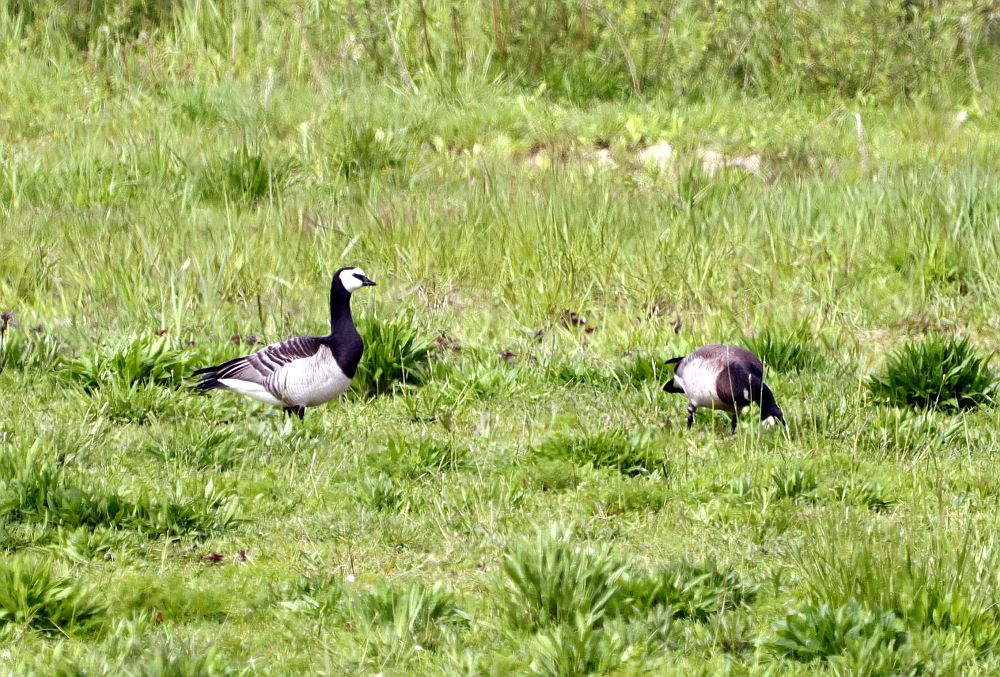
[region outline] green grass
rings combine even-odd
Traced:
[[[922,674],[988,674],[1000,671],[997,497],[1000,210],[996,18],[965,3],[850,4],[790,3],[664,3],[348,3],[110,1],[0,4],[0,663],[0,674]],[[330,273],[356,263],[379,283],[356,294],[352,307],[368,346],[352,392],[298,421],[231,393],[196,394],[191,372],[287,336],[326,332]],[[751,411],[730,436],[728,418],[706,411],[688,432],[683,398],[662,393],[670,358],[709,342],[745,343],[760,355],[789,428],[764,430]],[[706,151],[759,160],[759,171],[704,166]],[[671,164],[645,166],[636,153],[659,140],[674,146]]]

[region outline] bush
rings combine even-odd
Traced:
[[[416,437],[399,435],[389,439],[384,453],[380,454],[377,463],[384,468],[386,472],[403,477],[416,478],[457,470],[463,467],[467,462],[468,448],[456,446],[448,441],[426,436]]]
[[[175,386],[179,384],[187,370],[192,353],[188,348],[180,346],[177,341],[167,336],[137,336],[133,335],[119,340],[110,346],[101,346],[92,353],[77,359],[68,359],[62,364],[61,371],[65,376],[82,384],[85,389],[94,390],[113,381],[127,388],[141,384]]]
[[[17,555],[8,559],[0,560],[0,631],[12,625],[21,625],[45,632],[62,633],[91,628],[106,615],[106,606],[97,600],[94,591],[76,578],[56,576],[50,562],[33,557]]]
[[[398,653],[417,648],[430,651],[437,647],[451,628],[468,622],[468,616],[458,607],[456,599],[438,583],[428,587],[418,582],[414,582],[398,587],[383,581],[359,595],[352,605],[350,613],[358,629],[368,634],[367,639],[386,649],[390,653]]]
[[[581,622],[590,625],[600,624],[609,606],[621,590],[621,579],[625,570],[623,564],[605,547],[572,543],[570,530],[553,526],[517,543],[504,559],[501,569],[503,606],[508,620],[512,626],[526,630],[535,630],[549,626]]]
[[[765,328],[754,336],[744,338],[746,346],[765,363],[767,369],[779,372],[791,372],[814,369],[822,363],[820,350],[810,330],[804,324],[795,328],[785,329]]]
[[[285,188],[291,183],[293,176],[292,160],[275,161],[251,144],[244,143],[229,155],[213,159],[205,164],[200,175],[200,191],[203,198],[220,202],[232,202],[252,206],[266,199],[271,202],[277,202]]]
[[[347,127],[332,154],[332,161],[338,172],[347,180],[357,180],[366,178],[381,171],[398,167],[404,163],[408,154],[409,144],[401,133],[376,129],[364,124],[355,124]]]
[[[869,390],[878,398],[895,405],[922,408],[934,408],[952,412],[993,404],[996,392],[996,378],[989,368],[990,356],[978,353],[967,338],[958,339],[935,336],[921,342],[908,344],[892,356],[880,375],[873,375],[868,383]]]
[[[353,389],[369,397],[390,393],[397,385],[420,385],[428,379],[431,349],[434,343],[433,339],[420,333],[410,318],[401,316],[384,322],[370,316],[358,322],[358,329],[365,343],[365,349],[353,381]]]
[[[535,451],[537,458],[545,460],[569,460],[578,465],[614,469],[627,476],[646,475],[657,471],[666,472],[667,468],[666,462],[660,454],[654,452],[646,439],[640,436],[629,435],[622,429],[609,429],[591,433],[561,434],[544,441]]]
[[[773,653],[805,662],[835,656],[863,644],[870,644],[897,647],[904,641],[906,636],[900,623],[892,613],[872,613],[853,600],[835,609],[826,604],[819,606],[808,604],[788,612],[784,618],[773,625],[774,636],[765,644]]]
[[[34,330],[27,334],[19,330],[19,326],[13,319],[13,313],[9,311],[0,314],[0,373],[5,370],[46,369],[57,361],[61,347],[59,341],[50,334]]]
[[[742,580],[737,571],[721,571],[714,563],[699,563],[682,560],[652,573],[627,576],[623,582],[622,602],[644,613],[657,607],[666,608],[674,617],[706,622],[711,616],[748,604],[756,597],[756,587]]]

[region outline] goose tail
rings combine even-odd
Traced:
[[[199,381],[196,385],[197,391],[203,392],[218,388],[225,388],[226,386],[218,380],[218,372],[219,366],[214,366],[195,370],[192,375],[199,377]]]

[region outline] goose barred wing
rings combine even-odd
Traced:
[[[285,366],[297,360],[311,357],[319,351],[323,344],[318,337],[296,337],[272,344],[252,354],[233,359],[216,366],[199,370],[193,373],[201,376],[203,388],[212,388],[219,380],[232,379],[260,384],[271,390],[271,386],[274,382],[273,376]],[[278,397],[280,393],[271,393]]]

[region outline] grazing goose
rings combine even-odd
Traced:
[[[193,372],[200,377],[199,390],[206,391],[218,388],[226,388],[266,403],[281,407],[285,412],[303,419],[305,408],[322,404],[344,393],[349,387],[363,352],[363,342],[355,327],[350,310],[350,300],[352,292],[365,286],[375,285],[359,267],[346,267],[337,271],[332,278],[330,297],[331,333],[327,336],[294,337],[268,346],[254,353]]]
[[[687,428],[692,426],[695,411],[700,407],[708,407],[731,413],[732,430],[735,434],[738,414],[751,403],[757,403],[761,409],[761,419],[768,428],[777,421],[785,424],[782,410],[777,406],[774,396],[763,380],[763,364],[753,353],[742,347],[711,344],[699,348],[689,355],[668,360],[667,364],[677,364],[674,376],[662,389],[667,392],[684,394],[688,397]]]

